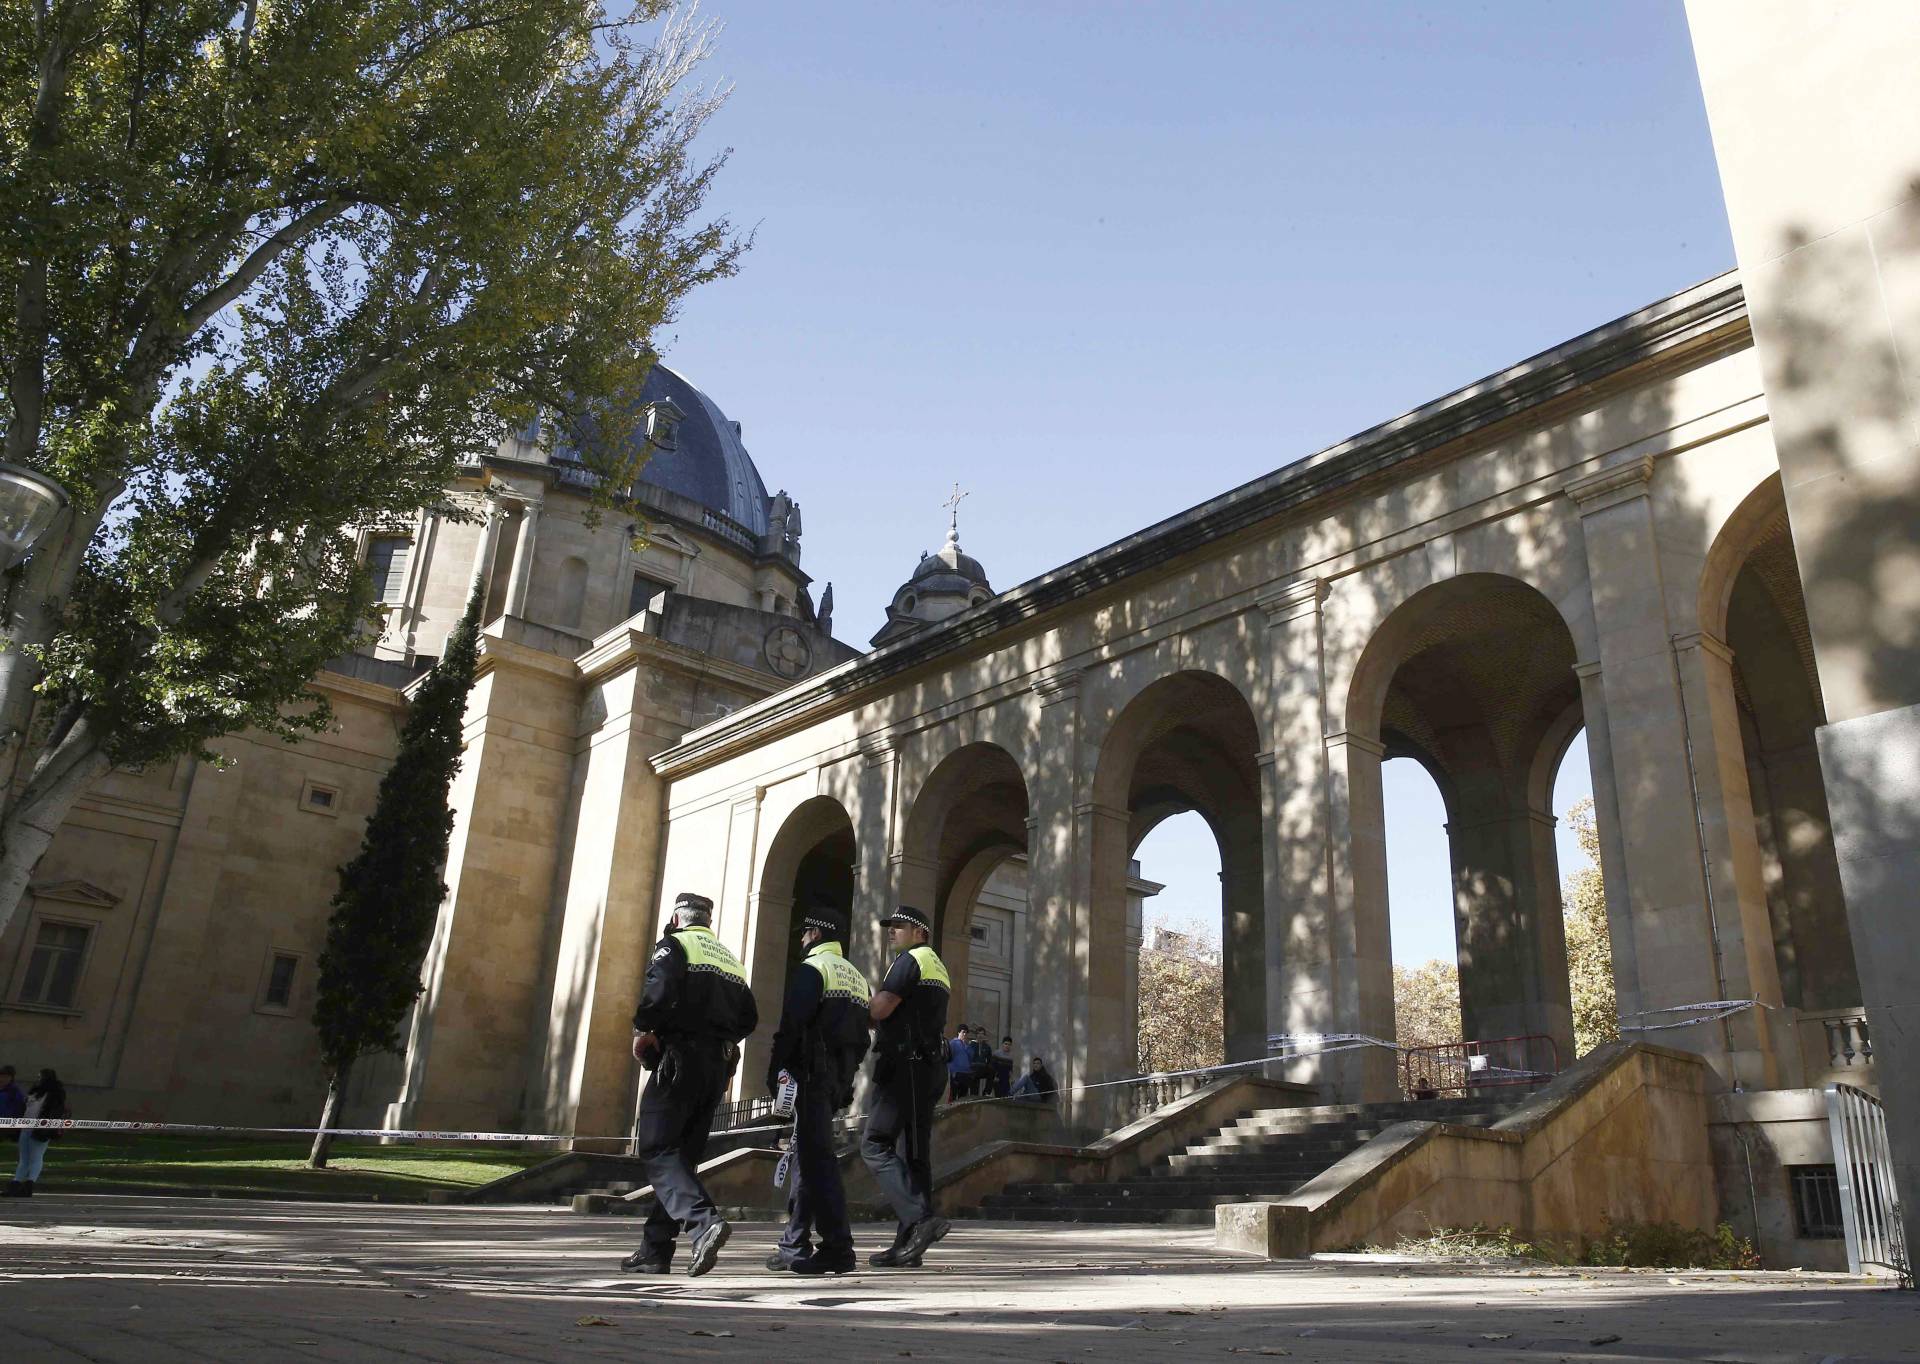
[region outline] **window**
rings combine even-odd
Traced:
[[[19,998],[20,1003],[60,1009],[73,1009],[90,930],[82,925],[55,921],[40,921]]]
[[[300,802],[301,808],[309,812],[337,817],[339,805],[339,789],[309,779],[304,782]]]
[[[672,585],[640,573],[634,573],[627,614],[630,616],[648,608],[655,598],[662,597],[671,591]]]
[[[1795,1215],[1796,1235],[1803,1239],[1840,1239],[1845,1235],[1836,1166],[1827,1165],[1787,1166]]]
[[[291,954],[275,953],[272,957],[262,1003],[268,1007],[285,1008],[291,1003],[294,978],[299,959]]]
[[[970,941],[983,943],[987,942],[989,938],[988,928],[984,924],[975,923],[970,926]]]
[[[371,537],[368,543],[366,565],[372,579],[376,600],[382,603],[394,603],[400,600],[411,548],[410,540],[405,536],[381,535]]]

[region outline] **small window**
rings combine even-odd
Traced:
[[[272,957],[268,977],[263,996],[263,1004],[269,1007],[285,1008],[291,1004],[294,979],[299,959],[291,954],[275,953]]]
[[[1787,1166],[1795,1214],[1796,1234],[1801,1239],[1841,1239],[1845,1235],[1836,1165]]]
[[[397,603],[401,597],[411,547],[410,540],[404,536],[383,535],[369,538],[366,565],[372,580],[376,600],[384,604]]]
[[[665,595],[672,590],[672,585],[640,573],[634,573],[628,609],[628,616],[636,614],[648,608],[655,598]]]
[[[972,941],[984,943],[988,941],[989,934],[986,926],[977,923],[970,925],[970,936]]]
[[[302,808],[313,813],[334,816],[338,815],[339,793],[337,788],[309,780],[304,783],[300,803]]]
[[[82,925],[53,921],[42,921],[39,925],[19,998],[20,1003],[62,1009],[73,1009],[90,930]]]

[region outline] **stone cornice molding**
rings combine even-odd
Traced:
[[[1672,636],[1671,643],[1677,654],[1698,650],[1718,659],[1731,667],[1735,661],[1735,653],[1728,644],[1709,633],[1696,631]]]
[[[1328,594],[1330,585],[1326,579],[1310,577],[1262,589],[1256,596],[1255,605],[1265,613],[1269,627],[1277,627],[1302,617],[1317,614]]]
[[[1349,747],[1378,758],[1385,758],[1386,750],[1384,744],[1350,731],[1338,731],[1329,733],[1324,736],[1324,743],[1328,750],[1345,747]]]
[[[653,761],[662,776],[699,768],[823,717],[852,708],[891,680],[1184,556],[1269,521],[1300,516],[1309,505],[1376,478],[1390,469],[1634,370],[1728,351],[1750,337],[1743,292],[1730,271],[1579,336],[1303,460],[1299,460],[998,595],[981,606],[834,668],[694,732]]]
[[[865,767],[870,770],[884,766],[896,758],[900,750],[900,742],[891,735],[877,733],[861,736],[858,740],[858,749]]]
[[[1602,665],[1599,660],[1591,661],[1576,662],[1573,668],[1576,677],[1584,681],[1591,678],[1598,678],[1602,671]]]
[[[780,680],[772,675],[669,642],[635,628],[623,625],[595,639],[591,647],[571,660],[583,681],[596,683],[626,668],[645,664],[699,679],[711,678],[764,697],[778,688]]]
[[[1126,822],[1131,820],[1131,812],[1124,808],[1115,807],[1091,800],[1075,802],[1072,808],[1075,817],[1091,817]]]
[[[1654,468],[1653,455],[1642,455],[1621,465],[1603,469],[1567,484],[1564,492],[1577,504],[1581,516],[1587,516],[1609,507],[1647,495]]]
[[[1077,702],[1080,692],[1082,673],[1079,669],[1063,669],[1035,678],[1031,689],[1039,697],[1041,707],[1045,709],[1062,702]]]
[[[309,681],[308,686],[401,713],[408,708],[412,682],[407,691],[330,671],[323,667]]]
[[[57,881],[32,884],[27,889],[36,901],[50,901],[104,911],[114,909],[121,901],[121,897],[81,879],[68,879]]]

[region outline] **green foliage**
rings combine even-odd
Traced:
[[[476,591],[439,660],[416,691],[394,763],[385,776],[358,855],[341,869],[322,953],[313,1019],[327,1070],[341,1077],[362,1054],[399,1049],[399,1027],[422,988],[420,968],[446,888],[442,878],[453,820],[447,794],[460,766],[465,703],[474,679],[481,598]]]
[[[1618,1011],[1612,967],[1610,936],[1603,879],[1599,863],[1599,840],[1591,798],[1576,803],[1567,817],[1588,863],[1565,876],[1562,893],[1570,988],[1574,1019],[1576,1055],[1584,1055],[1603,1042],[1619,1038]]]
[[[1462,1041],[1462,1030],[1458,968],[1456,963],[1435,958],[1417,967],[1393,966],[1395,1038],[1402,1047],[1424,1047]]]
[[[691,288],[732,273],[746,244],[701,208],[720,161],[695,161],[690,146],[720,100],[688,80],[706,54],[706,30],[664,15],[666,0],[632,0],[614,15],[593,0],[0,0],[0,457],[54,476],[73,494],[74,510],[10,582],[0,633],[0,727],[31,731],[0,869],[0,927],[38,854],[90,774],[212,749],[219,735],[250,727],[293,738],[326,725],[325,703],[306,686],[318,663],[347,650],[376,618],[353,561],[355,528],[438,504],[459,463],[540,415],[542,440],[574,440],[612,499],[637,474],[637,396],[654,358],[653,338]]]
[[[1223,978],[1216,939],[1204,933],[1169,933],[1163,920],[1148,925],[1148,939],[1160,944],[1142,949],[1138,961],[1138,1003],[1137,1064],[1141,1074],[1190,1070],[1220,1064],[1224,1058]]]
[[[1584,1239],[1575,1263],[1590,1266],[1750,1270],[1760,1268],[1761,1261],[1752,1243],[1723,1222],[1709,1232],[1669,1222],[1651,1223],[1612,1223],[1600,1237]]]

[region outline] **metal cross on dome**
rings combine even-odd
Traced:
[[[950,495],[942,504],[950,510],[950,524],[948,540],[957,545],[957,516],[959,505],[970,493],[962,490],[957,480]]]

